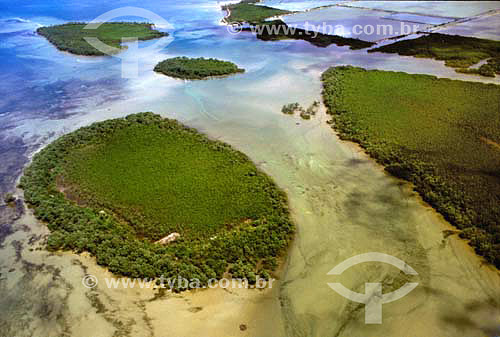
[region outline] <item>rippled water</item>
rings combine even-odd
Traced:
[[[0,190],[11,190],[22,168],[32,153],[57,136],[93,122],[141,111],[153,111],[179,120],[244,151],[288,193],[298,233],[280,282],[270,291],[203,291],[155,299],[150,289],[106,289],[101,280],[109,274],[87,257],[68,253],[50,254],[41,249],[47,229],[33,218],[28,209],[25,214],[3,205],[0,210],[0,274],[0,336],[7,336],[201,336],[488,336],[498,332],[500,287],[498,273],[482,263],[465,243],[452,236],[445,238],[442,232],[448,225],[412,193],[409,187],[389,177],[357,148],[339,141],[326,123],[324,111],[310,121],[280,114],[281,105],[296,101],[305,106],[321,97],[320,73],[332,65],[349,64],[371,68],[433,74],[443,77],[500,83],[499,79],[487,79],[455,73],[438,61],[350,50],[346,47],[317,48],[302,41],[262,42],[250,34],[230,35],[219,22],[223,15],[215,1],[122,1],[111,4],[100,1],[61,1],[38,0],[24,3],[0,2],[0,68],[0,157]],[[174,25],[172,42],[165,49],[142,60],[138,79],[122,79],[120,60],[115,58],[87,58],[61,53],[33,32],[37,26],[75,20],[90,20],[108,10],[127,5],[139,6],[156,12]],[[337,295],[326,284],[337,280],[325,273],[349,256],[370,251],[380,251],[400,257],[417,270],[420,286],[404,299],[384,306],[384,321],[381,326],[365,325],[363,308]],[[222,79],[187,82],[152,73],[155,62],[176,55],[215,57],[232,61],[247,69],[246,73]],[[360,266],[342,275],[341,280],[346,287],[362,293],[365,282],[397,278],[397,271],[387,266]],[[80,280],[85,273],[96,275],[102,282],[93,290],[84,289]],[[249,326],[245,333],[239,330],[240,323]]]

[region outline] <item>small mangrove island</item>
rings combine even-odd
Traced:
[[[77,22],[38,28],[37,33],[43,36],[61,51],[66,51],[76,55],[95,56],[99,56],[108,55],[116,52],[116,49],[125,50],[127,47],[122,45],[122,38],[133,37],[139,40],[149,40],[168,36],[168,33],[153,29],[153,25],[149,23],[117,22],[102,23],[97,29],[84,29],[88,23]],[[94,37],[110,47],[106,53],[95,48],[84,39],[89,37]]]
[[[297,111],[302,119],[308,120],[317,113],[320,105],[320,101],[315,101],[306,109],[305,109],[298,103],[297,102],[284,105],[280,111],[284,114],[290,115],[294,115]]]
[[[294,226],[290,220],[286,195],[242,153],[222,142],[211,140],[196,131],[177,122],[148,112],[96,123],[60,137],[34,156],[32,163],[26,168],[20,184],[24,191],[26,201],[34,210],[35,216],[46,223],[51,232],[47,244],[49,251],[70,250],[77,252],[88,252],[96,258],[98,264],[107,267],[115,274],[133,277],[155,277],[197,279],[204,286],[209,279],[225,277],[247,278],[250,283],[255,282],[256,276],[268,280],[294,233]]]
[[[333,127],[342,139],[357,142],[392,174],[413,183],[416,191],[449,221],[461,230],[460,236],[467,238],[478,254],[483,256],[494,265],[500,268],[500,173],[500,86],[496,85],[437,78],[429,75],[415,75],[399,72],[371,70],[347,66],[329,68],[322,76],[324,86],[323,97],[329,113],[333,118]]]
[[[246,70],[240,68],[232,62],[219,60],[212,58],[202,58],[174,57],[160,62],[155,66],[154,71],[161,73],[168,76],[182,79],[197,80],[206,79],[212,77],[227,76],[233,74],[242,73]]]
[[[396,53],[400,55],[444,60],[446,66],[454,68],[457,72],[475,74],[490,77],[500,74],[500,41],[496,41],[456,35],[451,35],[436,33],[431,33],[415,39],[402,40],[391,44],[368,50],[370,52]],[[469,68],[483,60],[487,62],[476,68]]]

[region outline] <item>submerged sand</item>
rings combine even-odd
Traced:
[[[41,247],[48,230],[35,220],[29,211],[15,223],[18,231],[5,240],[4,247],[17,262],[1,288],[8,296],[0,299],[2,307],[20,307],[18,301],[30,301],[34,306],[27,312],[5,311],[4,320],[23,316],[5,331],[21,336],[64,335],[91,336],[270,336],[488,336],[498,329],[499,318],[500,280],[498,271],[483,263],[466,244],[455,235],[446,236],[443,231],[452,229],[435,211],[424,204],[408,185],[387,175],[355,145],[340,141],[325,122],[326,117],[323,111],[310,121],[297,125],[299,118],[282,116],[292,127],[285,127],[276,132],[283,138],[274,138],[273,147],[252,149],[252,145],[233,144],[244,150],[287,191],[294,219],[298,226],[297,236],[291,248],[285,272],[273,288],[262,291],[245,289],[209,289],[155,297],[155,291],[148,289],[108,289],[103,278],[113,276],[95,263],[91,257],[69,253],[53,254],[36,248]],[[399,301],[384,305],[382,325],[364,325],[364,306],[344,299],[328,287],[327,283],[339,281],[353,291],[364,292],[364,282],[385,282],[386,290],[400,287],[398,269],[382,264],[356,266],[339,277],[326,275],[328,271],[345,259],[354,255],[372,251],[383,252],[401,258],[420,274],[410,281],[421,283],[414,291]],[[87,274],[93,274],[100,282],[94,290],[82,287],[81,280]],[[24,298],[29,293],[37,293],[40,298]],[[239,328],[242,323],[247,328],[243,331]]]
[[[282,278],[271,290],[219,289],[170,294],[157,299],[152,289],[110,289],[105,286],[104,278],[113,276],[85,255],[47,253],[43,248],[48,229],[34,218],[30,211],[15,221],[11,231],[0,229],[0,240],[3,236],[0,259],[0,336],[96,336],[221,337],[240,336],[271,337],[290,336],[395,337],[492,336],[500,334],[500,277],[498,271],[485,264],[462,239],[445,231],[453,229],[432,209],[424,204],[409,185],[387,175],[355,145],[340,141],[326,123],[327,117],[323,110],[309,121],[280,114],[281,105],[296,101],[305,107],[321,96],[320,74],[329,66],[347,64],[369,68],[431,74],[456,79],[500,83],[500,78],[483,78],[456,73],[439,61],[357,51],[332,46],[325,49],[316,49],[298,41],[269,43],[239,37],[209,40],[208,35],[183,49],[182,45],[171,44],[168,52],[206,56],[208,43],[225,43],[211,56],[231,59],[249,70],[244,76],[192,83],[170,80],[154,74],[151,69],[166,55],[155,55],[142,69],[140,78],[128,81],[120,91],[121,98],[98,106],[98,93],[110,91],[97,86],[95,94],[88,102],[81,98],[73,115],[68,110],[59,120],[38,115],[16,126],[16,132],[35,138],[32,145],[98,120],[108,119],[142,111],[153,111],[196,128],[212,137],[229,143],[245,153],[277,182],[288,194],[293,217],[298,228]],[[420,283],[418,287],[403,299],[383,305],[383,323],[379,325],[364,325],[364,306],[348,301],[329,288],[327,282],[340,282],[353,291],[364,292],[365,282],[384,282],[384,291],[392,291],[407,281]],[[394,255],[406,262],[418,272],[418,276],[404,278],[396,268],[380,263],[354,266],[340,276],[327,275],[328,271],[348,257],[372,251]],[[118,76],[120,63],[97,66],[88,76]],[[82,286],[82,277],[92,273],[100,282],[93,290]],[[61,66],[73,61],[49,54]],[[242,323],[248,328],[243,331],[239,328]],[[10,221],[1,219],[0,226]]]

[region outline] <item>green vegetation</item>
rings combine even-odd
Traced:
[[[370,50],[367,52],[373,52],[396,53],[402,55],[436,59],[437,60],[444,60],[446,66],[455,68],[457,72],[478,74],[491,77],[500,74],[500,41],[495,41],[470,37],[466,37],[455,35],[449,35],[436,33],[432,33],[415,39],[405,40]],[[488,60],[488,62],[477,69],[467,69],[482,60]]]
[[[189,79],[193,80],[200,79],[204,79],[216,76],[224,76],[237,73],[242,73],[246,70],[240,68],[234,63],[227,61],[223,61],[211,58],[209,59],[199,58],[176,57],[162,61],[155,66],[154,71],[162,73],[168,76],[185,79]]]
[[[246,31],[251,31],[255,33],[258,39],[265,41],[294,40],[304,40],[318,47],[327,47],[333,44],[340,46],[350,46],[350,49],[363,49],[373,46],[375,43],[353,38],[347,38],[335,35],[329,35],[297,28],[290,28],[287,24],[280,20],[274,20],[261,23],[256,27],[243,29]]]
[[[252,27],[247,27],[242,30],[254,32],[258,39],[265,41],[291,40],[304,40],[318,47],[326,47],[332,44],[340,46],[348,45],[352,49],[361,49],[371,47],[374,43],[351,38],[345,38],[340,36],[317,33],[296,28],[292,29],[284,22],[280,20],[264,21],[271,17],[294,13],[289,11],[277,9],[272,7],[255,5],[256,0],[244,0],[238,3],[228,5],[221,7],[230,14],[224,19],[228,24],[237,23],[249,23]]]
[[[281,111],[282,113],[292,115],[296,113],[297,112],[304,112],[304,110],[300,105],[300,104],[296,102],[294,103],[287,104],[283,106]]]
[[[495,58],[497,59],[489,59],[488,58],[487,63],[483,64],[477,68],[460,68],[456,70],[457,72],[473,74],[478,74],[482,76],[489,77],[495,77],[495,74],[500,74],[500,57]]]
[[[218,141],[213,141],[173,120],[165,119],[152,113],[141,113],[122,118],[96,123],[61,137],[34,156],[32,164],[26,169],[20,185],[24,189],[26,201],[35,209],[35,216],[46,223],[51,231],[47,246],[49,250],[87,251],[96,257],[98,264],[106,266],[114,273],[132,277],[198,278],[203,286],[209,278],[220,278],[228,271],[253,279],[257,274],[265,278],[276,266],[276,262],[287,246],[294,229],[289,219],[286,197],[265,174],[259,171],[245,155]],[[181,236],[165,246],[154,242],[175,232]]]
[[[121,45],[122,38],[133,37],[139,40],[147,40],[159,38],[169,34],[152,29],[152,24],[146,23],[112,22],[111,23],[103,23],[96,29],[84,29],[87,23],[70,23],[46,27],[41,27],[37,29],[37,33],[45,37],[60,50],[79,55],[96,56],[100,56],[114,53],[113,49],[116,48],[123,50],[127,47]],[[96,37],[102,42],[110,47],[107,53],[98,50],[88,43],[85,39],[87,37]]]
[[[301,112],[300,115],[301,118],[305,120],[307,120],[311,119],[311,115],[305,112]]]
[[[353,67],[336,67],[328,69],[322,76],[324,87],[323,95],[325,104],[333,117],[334,127],[341,138],[357,142],[392,174],[412,182],[425,201],[433,206],[461,231],[461,236],[469,239],[476,252],[500,268],[500,145],[500,85],[476,83],[437,78],[432,76],[373,70],[369,71]]]
[[[315,115],[318,111],[320,104],[320,102],[319,101],[315,101],[307,108],[306,113],[310,115]]]
[[[287,104],[283,106],[281,112],[285,114],[292,115],[293,115],[297,112],[299,113],[301,118],[307,120],[311,119],[311,116],[315,115],[317,112],[319,108],[320,102],[318,101],[314,101],[307,109],[307,110],[302,107],[299,103],[293,103]]]
[[[247,22],[253,24],[263,23],[265,19],[276,16],[293,13],[292,12],[284,10],[273,8],[272,7],[255,5],[255,1],[247,0],[234,4],[230,4],[222,7],[223,9],[228,11],[228,16],[224,19],[228,23],[240,23]]]

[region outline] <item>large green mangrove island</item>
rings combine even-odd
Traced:
[[[456,35],[452,35],[432,33],[418,38],[399,41],[394,43],[369,50],[368,52],[373,52],[396,53],[400,55],[428,58],[439,60],[444,60],[446,66],[454,68],[458,72],[465,73],[478,74],[483,76],[492,77],[496,74],[500,74],[500,41],[496,41]],[[486,63],[482,64],[476,68],[470,67],[486,59]]]
[[[212,140],[174,120],[166,119],[152,113],[139,113],[122,118],[98,122],[61,137],[35,155],[30,166],[26,168],[20,184],[24,190],[26,202],[33,207],[35,216],[47,224],[51,232],[47,244],[49,250],[71,250],[77,252],[88,252],[95,256],[99,265],[107,266],[112,273],[132,277],[181,277],[200,280],[202,286],[209,279],[225,276],[246,277],[251,283],[257,276],[268,278],[291,239],[295,226],[290,222],[286,195],[242,153],[221,142]]]
[[[133,37],[139,40],[148,40],[163,37],[169,34],[153,29],[152,24],[146,23],[117,22],[103,23],[96,29],[84,29],[88,23],[81,23],[77,22],[38,28],[37,33],[45,37],[60,50],[69,52],[73,54],[91,56],[101,56],[115,53],[116,49],[123,50],[127,47],[121,45],[122,38]],[[110,47],[106,53],[93,47],[84,39],[87,37],[94,37]]]
[[[161,73],[165,75],[177,78],[193,80],[197,80],[220,76],[225,76],[238,73],[242,73],[246,70],[240,68],[232,62],[219,60],[212,58],[208,59],[204,58],[173,57],[160,62],[155,66],[154,71]]]
[[[423,198],[458,228],[461,236],[467,239],[477,252],[493,264],[500,268],[500,86],[496,85],[437,78],[433,76],[374,70],[344,66],[331,68],[322,75],[324,102],[333,118],[333,127],[342,139],[357,142],[389,172],[398,177],[410,181]]]

